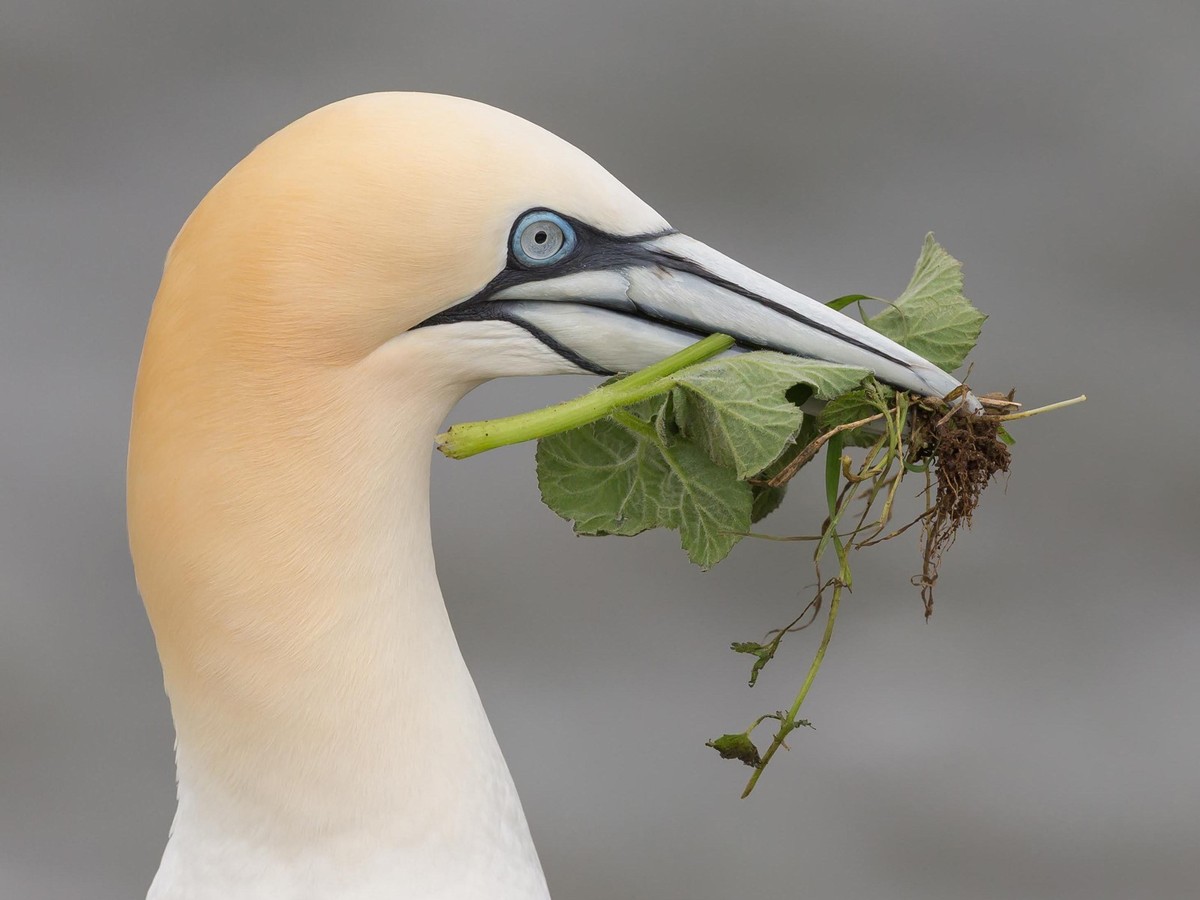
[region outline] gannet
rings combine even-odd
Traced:
[[[477,102],[430,94],[382,93],[344,100],[307,115],[266,140],[226,175],[194,210],[171,246],[151,314],[135,390],[128,465],[128,521],[137,582],[153,628],[177,735],[178,806],[150,898],[178,900],[337,898],[344,900],[530,900],[549,896],[520,801],[451,628],[435,570],[429,522],[429,470],[434,436],[456,400],[487,379],[518,375],[624,372],[642,367],[714,331],[731,334],[742,348],[768,348],[868,368],[898,387],[941,396],[959,387],[959,381],[881,335],[683,235],[582,151],[523,119]]]

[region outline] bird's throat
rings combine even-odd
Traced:
[[[416,361],[382,351],[353,368],[299,373],[256,390],[244,377],[220,410],[198,410],[183,419],[153,397],[138,398],[131,444],[130,526],[138,579],[155,631],[178,736],[179,809],[155,890],[187,878],[212,881],[213,897],[260,880],[273,896],[288,897],[291,878],[307,892],[315,880],[330,879],[325,896],[355,896],[374,880],[400,881],[430,897],[469,897],[477,880],[483,897],[538,897],[545,890],[518,799],[449,623],[435,572],[428,518],[429,461],[437,426],[468,385],[437,383],[424,377]],[[507,873],[486,871],[497,860],[526,861]],[[462,890],[442,894],[450,870]]]

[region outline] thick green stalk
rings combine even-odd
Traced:
[[[461,459],[495,448],[540,438],[579,427],[602,418],[615,410],[671,390],[676,385],[672,375],[683,369],[722,353],[734,344],[734,338],[717,333],[699,341],[671,356],[615,382],[600,387],[580,397],[541,409],[508,417],[454,425],[437,438],[439,449],[450,458]]]

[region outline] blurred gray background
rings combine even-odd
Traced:
[[[1179,898],[1200,896],[1200,622],[1196,468],[1200,253],[1200,11],[1194,0],[690,3],[616,0],[332,4],[59,0],[0,0],[0,898],[127,898],[141,896],[152,877],[173,811],[172,731],[152,639],[133,585],[123,518],[123,471],[129,401],[143,330],[168,242],[207,188],[264,136],[320,104],[372,89],[423,89],[476,97],[534,120],[587,150],[683,230],[818,299],[860,291],[893,296],[903,287],[927,229],[966,262],[968,295],[989,315],[972,382],[1038,404],[1086,392],[1088,405],[1018,426],[1015,467],[948,558],[930,624],[907,580],[917,565],[916,537],[866,556],[806,712],[819,730],[797,734],[747,802],[736,799],[748,770],[718,758],[702,742],[789,701],[817,637],[795,641],[752,693],[728,641],[754,638],[795,610],[810,574],[803,547],[748,541],[711,574],[689,567],[670,533],[635,540],[578,538],[538,502],[531,446],[435,466],[433,509],[450,612],[521,793],[556,898]],[[456,420],[520,411],[581,391],[584,378],[492,383],[465,400]],[[810,483],[768,525],[778,534],[810,529],[820,499]]]

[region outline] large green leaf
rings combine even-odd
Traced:
[[[948,253],[928,233],[909,285],[894,304],[866,321],[869,326],[948,372],[959,368],[977,341],[985,317],[962,294],[963,284],[961,263]]]
[[[802,411],[786,397],[788,390],[799,383],[809,385],[818,399],[828,400],[857,385],[868,375],[865,370],[797,358],[776,352],[765,351],[715,359],[683,370],[676,376],[675,419],[682,434],[696,442],[717,463],[734,469],[740,479],[755,476],[776,459],[799,429]]]
[[[636,427],[630,427],[611,417],[539,441],[537,453],[537,471],[543,501],[559,515],[573,521],[576,533],[634,535],[650,528],[663,527],[679,531],[683,547],[692,561],[707,569],[725,557],[750,526],[752,499],[751,487],[736,476],[735,472],[712,461],[701,448],[684,438],[665,439],[658,425],[665,412],[665,403],[649,401],[627,411]]]

